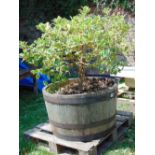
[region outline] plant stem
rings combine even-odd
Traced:
[[[81,47],[81,53],[82,51],[81,56],[79,63],[79,89],[82,90],[83,90],[83,84],[85,80],[85,56],[84,58],[85,47],[83,44]]]
[[[85,68],[84,59],[82,56],[80,60],[79,73],[79,79],[80,77],[79,82],[79,89],[82,90],[83,90],[83,84],[85,80]]]

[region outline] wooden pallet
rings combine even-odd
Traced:
[[[91,142],[72,141],[67,141],[59,138],[53,135],[51,128],[49,123],[43,123],[36,126],[36,127],[25,132],[24,135],[28,138],[35,140],[44,142],[48,143],[49,148],[50,152],[57,154],[59,154],[68,155],[68,153],[66,154],[67,153],[64,154],[65,150],[70,150],[70,154],[89,155],[99,155],[105,151],[112,143],[120,138],[128,128],[131,124],[132,118],[132,114],[131,112],[117,111],[116,120],[117,120],[116,127],[113,131],[105,136],[100,138],[100,139],[89,141]]]

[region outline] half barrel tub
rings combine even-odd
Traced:
[[[46,91],[47,87],[48,87],[51,85],[51,84],[43,89],[43,94],[47,111],[49,119],[49,121],[51,125],[51,129],[54,135],[58,137],[66,140],[75,141],[88,141],[99,138],[112,131],[115,127],[116,119],[115,120],[116,112],[116,108],[117,88],[117,84],[115,84],[111,87],[107,88],[102,91],[95,92],[93,93],[73,94],[69,95],[51,94]]]

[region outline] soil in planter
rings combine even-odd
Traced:
[[[111,87],[113,86],[115,82],[114,79],[106,78],[101,78],[103,79],[97,78],[86,78],[86,80],[84,81],[82,89],[80,87],[79,80],[75,80],[68,83],[63,86],[61,86],[57,92],[59,94],[78,94],[92,92],[97,92],[97,91],[106,89],[107,87]],[[52,93],[51,89],[49,88],[47,91],[51,93]]]

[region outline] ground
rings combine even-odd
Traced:
[[[20,94],[19,98],[20,104],[20,115],[19,119],[20,123],[19,126],[20,130],[19,135],[20,144],[19,147],[20,151],[20,155],[50,155],[52,154],[48,152],[42,147],[38,147],[35,143],[25,139],[23,135],[24,131],[34,127],[34,126],[47,120],[48,117],[47,116],[46,110],[41,92],[37,97],[33,94],[32,90],[22,89],[20,89]],[[134,122],[131,127],[130,127],[125,135],[125,138],[122,140],[114,144],[108,149],[104,155],[134,155],[135,153],[135,148],[134,141],[135,135],[134,126]],[[126,105],[122,106],[119,106],[117,107],[118,109],[129,110],[129,107]]]

